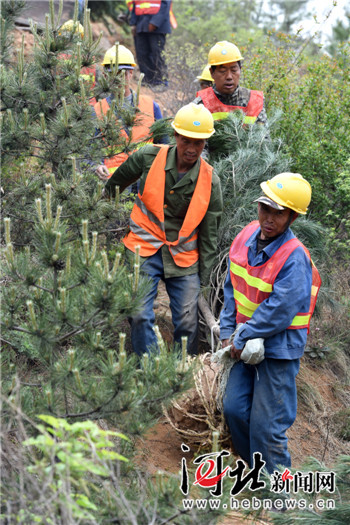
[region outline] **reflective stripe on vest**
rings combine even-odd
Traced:
[[[216,95],[212,87],[200,91],[196,93],[201,99],[205,107],[212,113],[214,120],[220,120],[227,117],[228,113],[238,110],[242,110],[244,114],[243,124],[253,124],[256,120],[263,108],[263,91],[250,90],[250,97],[247,106],[232,106],[223,104]]]
[[[138,107],[141,113],[136,116],[131,132],[131,140],[124,129],[120,129],[120,136],[125,139],[125,143],[117,149],[121,150],[111,157],[107,157],[104,159],[104,163],[111,176],[118,167],[126,161],[129,155],[146,144],[153,141],[141,141],[148,135],[150,127],[154,122],[153,98],[145,95],[140,95]],[[106,115],[110,107],[106,98],[101,100],[94,105],[95,112],[98,118],[102,118],[103,115]],[[130,141],[133,142],[139,142],[132,152],[126,153],[124,150],[126,146]],[[108,155],[108,149],[104,152]],[[115,122],[119,122],[117,118]],[[109,149],[113,150],[113,146]]]
[[[124,237],[123,242],[127,248],[134,252],[136,246],[140,245],[140,256],[147,257],[154,254],[163,244],[167,245],[175,263],[181,267],[190,267],[199,259],[198,246],[198,227],[207,212],[211,196],[212,168],[200,157],[200,167],[196,186],[176,241],[168,241],[166,237],[164,217],[165,168],[169,146],[161,146],[157,145],[160,149],[148,172],[142,196],[139,192],[135,201],[130,218],[130,232]]]
[[[214,120],[221,120],[228,117],[229,112],[219,112],[217,113],[213,113],[212,115]],[[248,124],[250,125],[254,124],[257,119],[257,117],[244,115],[243,118],[243,124]],[[238,108],[235,109],[244,109],[243,107],[241,108],[236,107]]]
[[[259,221],[253,221],[241,231],[234,240],[231,246],[230,253],[230,274],[234,292],[234,298],[237,312],[236,317],[237,323],[242,322],[244,323],[252,317],[255,311],[264,300],[268,298],[273,289],[273,285],[276,278],[291,253],[299,246],[303,248],[312,265],[312,282],[310,307],[308,312],[299,312],[293,319],[291,324],[287,329],[294,329],[309,328],[310,321],[315,307],[318,292],[321,285],[321,280],[318,272],[311,259],[309,252],[301,242],[295,238],[291,239],[283,244],[271,257],[268,261],[262,265],[254,267],[249,265],[248,260],[248,249],[246,243],[259,227]]]
[[[140,0],[136,0],[134,1],[135,7],[135,14],[138,16],[143,15],[156,14],[159,12],[161,5],[161,0],[153,0],[148,2],[146,1]]]

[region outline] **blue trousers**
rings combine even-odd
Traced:
[[[287,447],[287,438],[285,433],[295,420],[297,411],[297,396],[295,379],[299,369],[299,359],[291,360],[284,360],[265,358],[261,363],[255,366],[245,364],[242,360],[232,367],[224,396],[224,414],[229,427],[234,448],[241,457],[253,468],[253,452],[261,452],[262,458],[266,463],[265,467],[270,474],[280,465],[287,467],[291,466],[291,459]]]
[[[137,60],[140,70],[145,76],[144,80],[146,84],[154,85],[165,84],[167,85],[167,68],[163,54],[166,38],[166,34],[142,32],[136,34],[134,40],[137,58]]]
[[[145,353],[149,352],[151,348],[157,347],[157,340],[153,329],[155,318],[155,314],[153,308],[154,300],[157,294],[158,284],[161,278],[165,283],[170,302],[170,306],[174,328],[174,341],[181,343],[181,336],[187,336],[187,352],[195,355],[198,351],[198,298],[200,287],[200,281],[197,273],[180,277],[165,278],[161,253],[161,249],[152,256],[147,258],[141,267],[141,271],[150,277],[152,282],[152,287],[150,291],[146,296],[144,300],[144,306],[142,311],[129,319],[131,326],[131,337],[133,349],[140,356]]]

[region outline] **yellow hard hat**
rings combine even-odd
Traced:
[[[191,102],[190,104],[183,106],[177,113],[171,125],[179,134],[187,137],[199,139],[209,138],[215,132],[214,125],[214,121],[211,112],[201,104],[197,105]]]
[[[234,44],[227,41],[220,41],[215,44],[210,50],[208,56],[208,62],[209,66],[218,65],[244,60],[237,46]]]
[[[74,19],[73,21],[72,19],[67,21],[61,26],[59,30],[59,34],[61,35],[63,31],[71,32],[75,32],[79,33],[83,38],[84,34],[84,28],[77,20],[74,24]]]
[[[202,71],[202,72],[200,75],[196,77],[198,80],[202,80],[212,82],[214,82],[214,80],[211,75],[210,72],[210,66],[211,65],[207,64]]]
[[[124,69],[134,69],[136,65],[134,57],[131,51],[124,46],[119,44],[118,47],[118,62],[119,68]],[[116,64],[116,45],[115,45],[108,49],[103,58],[102,65]]]
[[[289,208],[300,214],[306,214],[308,206],[311,200],[311,195],[312,191],[309,182],[303,178],[301,174],[288,172],[276,175],[271,179],[260,184],[263,191],[268,197],[278,204],[284,207]]]

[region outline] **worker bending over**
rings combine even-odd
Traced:
[[[286,431],[290,428],[296,418],[297,406],[296,377],[299,370],[299,362],[304,352],[310,321],[315,305],[321,279],[307,249],[294,235],[290,226],[299,214],[305,215],[311,198],[311,186],[300,174],[282,173],[261,184],[264,195],[258,198],[258,221],[253,221],[241,231],[233,241],[229,254],[229,269],[224,288],[224,306],[220,319],[220,336],[223,347],[228,346],[232,335],[231,357],[238,360],[231,370],[224,398],[224,414],[230,430],[234,449],[249,465],[253,467],[253,454],[260,451],[268,472],[272,473],[279,466],[290,467],[291,459],[287,447]],[[258,338],[264,339],[265,357],[258,353],[243,351],[247,342]]]

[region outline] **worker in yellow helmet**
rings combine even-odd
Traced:
[[[139,245],[143,272],[151,279],[151,289],[145,298],[142,310],[131,319],[131,338],[134,351],[140,355],[156,347],[157,341],[153,328],[155,319],[153,305],[160,279],[164,281],[170,299],[175,341],[180,343],[183,336],[187,336],[187,348],[189,353],[196,354],[198,350],[198,299],[200,284],[207,285],[217,249],[217,233],[223,205],[219,178],[201,156],[207,138],[214,133],[213,117],[204,106],[190,104],[179,109],[172,123],[176,145],[147,145],[131,155],[110,178],[106,185],[106,191],[114,195],[116,185],[122,191],[132,183],[139,179],[139,191],[130,218],[130,231],[122,240],[130,257]]]
[[[263,193],[256,201],[258,205],[258,220],[247,225],[234,239],[229,254],[229,269],[224,287],[224,305],[220,318],[220,334],[222,345],[231,355],[233,362],[223,401],[225,417],[230,429],[233,445],[238,454],[252,467],[255,461],[266,462],[265,467],[270,474],[280,466],[288,468],[292,466],[285,433],[296,419],[297,397],[295,379],[299,369],[299,361],[303,354],[321,280],[307,249],[295,236],[289,227],[299,214],[305,215],[311,199],[311,187],[307,180],[297,173],[282,173],[261,184]]]
[[[60,28],[58,34],[61,35],[65,33],[66,32],[70,34],[78,34],[82,39],[84,36],[84,27],[77,20],[75,23],[73,19],[66,21]]]
[[[58,32],[59,35],[68,35],[71,39],[74,35],[78,35],[80,39],[84,39],[84,27],[78,21],[74,22],[75,21],[71,19],[62,24]],[[86,66],[81,69],[80,73],[80,77],[84,79],[88,84],[90,88],[94,88],[98,79],[99,73],[98,69],[95,63],[90,65],[91,66]],[[72,58],[70,54],[65,54],[61,53],[59,57],[67,60],[71,60]],[[96,103],[96,99],[94,97],[89,101],[92,106]]]
[[[214,81],[214,85],[209,89],[202,90],[197,93],[197,97],[193,102],[197,104],[204,104],[213,115],[215,121],[226,117],[228,113],[238,110],[242,111],[244,115],[243,123],[248,124],[258,123],[266,125],[267,121],[266,112],[264,106],[264,97],[262,91],[251,90],[240,86],[239,83],[243,58],[237,46],[231,42],[225,41],[219,41],[210,50],[208,56],[208,63],[210,67],[210,73]]]
[[[105,54],[101,64],[105,71],[110,71],[114,64],[118,61],[118,74],[124,70],[125,74],[124,107],[136,108],[136,94],[131,87],[131,82],[134,69],[136,65],[132,52],[124,46],[119,44],[117,52],[116,45],[112,46]],[[128,142],[130,135],[132,142],[139,142],[146,138],[149,133],[150,128],[154,121],[162,118],[161,110],[158,104],[149,96],[140,94],[137,106],[140,112],[136,125],[131,128],[124,125],[121,133]],[[112,157],[106,157],[102,163],[96,169],[97,176],[102,180],[107,180],[118,167],[127,159],[128,155],[124,152],[120,152]],[[94,111],[98,117],[106,115],[113,99],[113,95],[108,95],[94,105]],[[119,116],[116,112],[116,120]],[[117,106],[115,111],[117,112]]]
[[[196,78],[200,85],[200,89],[203,90],[207,88],[212,86],[214,81],[211,75],[210,70],[210,66],[208,63],[203,69],[200,75],[199,74]]]

